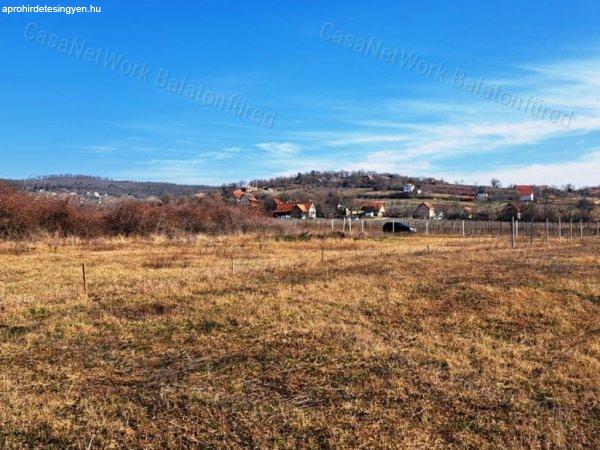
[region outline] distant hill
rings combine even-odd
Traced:
[[[423,199],[432,194],[455,197],[472,197],[480,186],[453,183],[430,177],[413,177],[392,173],[380,173],[369,171],[313,171],[290,176],[256,180],[252,180],[249,184],[260,189],[293,192],[298,190],[303,191],[342,191],[352,194],[352,190],[370,191],[368,198],[394,199],[408,197],[402,192],[405,183],[413,183],[423,194]],[[53,175],[21,180],[0,180],[31,192],[47,192],[59,194],[74,193],[81,196],[90,197],[97,193],[103,197],[133,197],[142,199],[170,195],[175,197],[192,195],[201,191],[216,190],[217,186],[201,185],[188,185],[159,182],[142,182],[119,180],[92,176],[64,174],[65,175]],[[571,199],[585,197],[600,198],[600,187],[590,187],[578,189],[568,186],[560,188],[544,186],[536,186],[536,199],[554,201],[561,199]],[[487,186],[486,190],[495,201],[507,201],[515,196],[514,186],[498,187]],[[225,192],[229,192],[239,186],[242,182],[222,185]]]
[[[369,171],[310,171],[312,172],[300,173],[294,176],[278,177],[269,179],[253,180],[250,184],[260,187],[282,188],[287,189],[312,187],[339,188],[367,188],[375,190],[402,190],[405,183],[432,184],[444,184],[444,180],[438,180],[434,178],[424,177],[420,177],[416,178],[392,173],[380,173]]]
[[[214,189],[214,187],[203,185],[181,185],[172,183],[152,182],[121,181],[98,177],[79,175],[54,175],[21,180],[0,180],[31,192],[44,191],[60,193],[75,193],[83,196],[89,193],[98,193],[103,196],[119,197],[128,196],[139,198],[158,197],[166,195],[179,196],[191,195],[202,190]]]
[[[285,189],[329,188],[336,189],[344,188],[359,189],[370,189],[374,191],[402,191],[404,183],[411,183],[425,191],[443,194],[472,196],[481,187],[485,187],[487,191],[496,195],[496,196],[509,193],[514,194],[514,185],[500,187],[499,181],[493,188],[489,184],[481,185],[470,185],[457,182],[451,183],[442,179],[438,179],[431,177],[414,177],[392,173],[382,173],[360,170],[362,171],[312,171],[289,176],[253,180],[249,184],[261,188]],[[545,192],[554,194],[563,197],[568,197],[572,195],[598,196],[600,186],[591,186],[578,189],[568,184],[562,187],[548,186],[534,186],[537,193]]]

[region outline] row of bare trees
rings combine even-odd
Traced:
[[[56,198],[33,195],[0,183],[0,238],[23,238],[45,233],[67,236],[95,237],[117,235],[147,235],[156,233],[173,234],[181,232],[214,234],[265,230],[277,225],[258,210],[231,205],[215,198],[181,198],[158,202],[126,200],[106,205],[82,204],[78,198]]]

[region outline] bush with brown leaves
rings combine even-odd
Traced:
[[[92,205],[82,204],[75,198],[60,199],[33,195],[13,188],[7,185],[0,185],[0,238],[24,238],[46,233],[61,236],[95,237],[121,235],[128,236],[137,235],[144,236],[152,234],[201,233],[213,234],[255,231],[265,230],[272,227],[274,222],[255,209],[228,204],[218,199],[210,198],[198,199],[182,198],[160,202],[153,202],[137,200],[127,200],[108,205]]]

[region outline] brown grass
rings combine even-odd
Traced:
[[[357,240],[343,239],[280,241],[244,236],[171,241],[164,238],[141,239],[53,240],[24,244],[0,243],[0,448],[63,448],[304,447],[371,448],[375,447],[596,448],[600,445],[600,240],[552,242],[509,250],[506,240],[408,237]],[[88,296],[82,293],[80,264],[85,260],[88,272]]]

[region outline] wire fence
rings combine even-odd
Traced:
[[[486,236],[506,236],[510,237],[514,235],[515,239],[526,237],[537,239],[564,238],[571,239],[596,236],[600,236],[600,221],[561,221],[552,221],[548,220],[544,222],[524,221],[491,221],[457,220],[421,219],[407,218],[372,218],[368,219],[310,219],[306,220],[292,219],[286,221],[291,228],[299,232],[315,233],[340,232],[347,234],[373,236],[388,234],[383,232],[384,224],[390,222],[401,222],[413,228],[417,234],[424,235]]]

